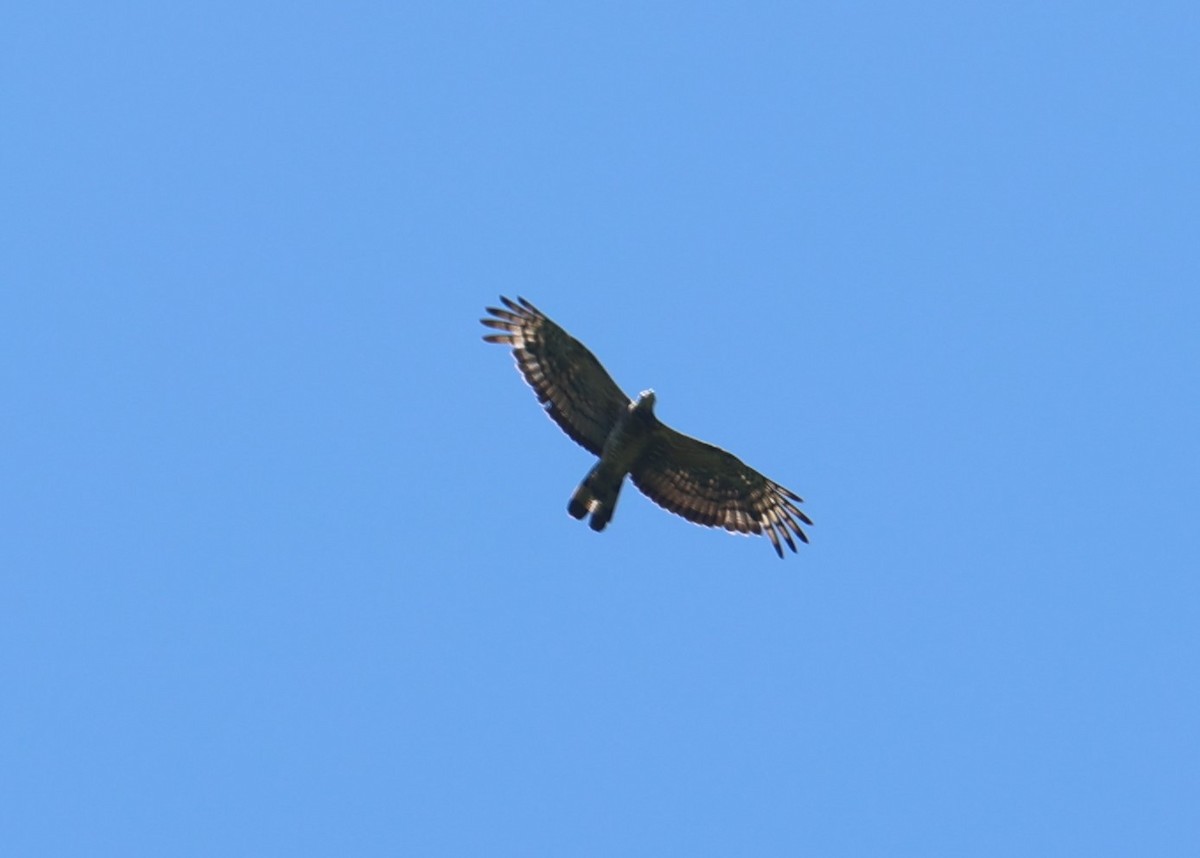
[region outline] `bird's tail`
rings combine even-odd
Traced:
[[[623,481],[623,474],[615,479],[600,472],[600,463],[596,464],[587,475],[573,494],[568,505],[568,514],[577,519],[581,519],[590,512],[591,516],[589,526],[596,531],[602,531],[612,518]]]

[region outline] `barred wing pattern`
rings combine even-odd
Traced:
[[[808,539],[799,522],[811,525],[811,520],[797,506],[803,499],[756,471],[728,452],[660,424],[657,437],[631,470],[630,475],[638,489],[660,506],[697,524],[745,534],[767,534],[778,556],[783,557],[780,536],[794,553],[797,549],[792,534],[805,543]]]
[[[601,454],[606,439],[630,400],[589,350],[522,297],[515,301],[500,296],[507,309],[488,307],[486,311],[496,318],[481,319],[483,325],[505,332],[482,337],[487,342],[511,345],[518,368],[550,416],[569,437],[597,456]]]

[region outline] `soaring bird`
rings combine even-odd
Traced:
[[[767,535],[780,559],[784,556],[781,542],[796,552],[794,536],[805,543],[809,540],[800,525],[813,523],[799,507],[801,497],[764,476],[727,451],[681,433],[660,422],[654,414],[655,394],[649,389],[632,401],[618,386],[592,352],[523,297],[513,301],[501,295],[505,308],[486,307],[492,317],[481,319],[483,325],[504,333],[484,335],[484,341],[511,346],[518,368],[549,415],[569,437],[599,458],[570,498],[567,510],[577,520],[590,515],[589,526],[601,532],[612,518],[625,476],[629,475],[636,487],[658,505],[695,523],[743,534]]]

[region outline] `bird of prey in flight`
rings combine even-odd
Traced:
[[[695,523],[743,534],[766,534],[780,558],[784,556],[781,541],[796,552],[794,537],[806,543],[808,539],[800,523],[813,524],[798,506],[802,499],[724,450],[681,433],[660,422],[654,414],[655,394],[648,390],[632,401],[618,386],[591,351],[522,297],[515,301],[500,296],[506,309],[488,307],[484,325],[503,333],[484,335],[484,341],[511,346],[518,368],[549,415],[568,436],[599,458],[570,498],[567,512],[578,520],[590,514],[590,528],[601,532],[611,519],[626,473],[637,488],[658,505]]]

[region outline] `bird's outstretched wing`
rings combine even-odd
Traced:
[[[805,543],[809,541],[799,522],[811,525],[811,520],[796,506],[803,501],[800,497],[756,471],[728,452],[660,424],[655,438],[629,474],[637,488],[660,506],[698,524],[749,534],[767,534],[779,557],[783,557],[781,538],[794,553],[796,549],[792,534]]]
[[[480,320],[484,325],[506,333],[483,336],[485,341],[512,346],[518,368],[552,419],[575,441],[596,455],[600,455],[606,439],[630,400],[589,350],[523,298],[513,301],[501,295],[501,300],[508,309],[486,308],[494,317]]]

